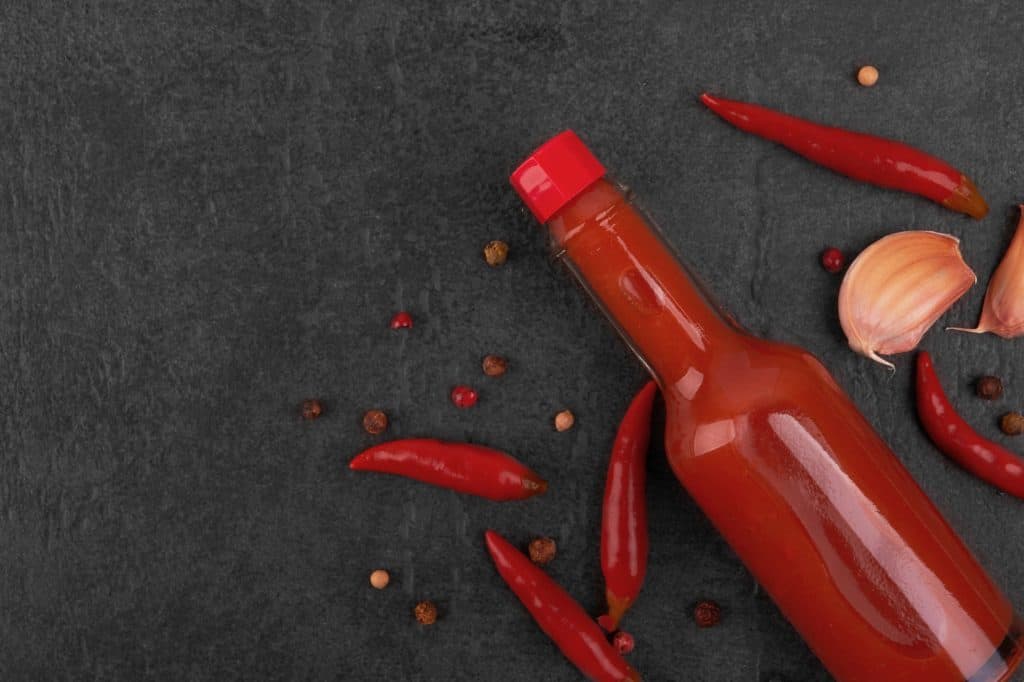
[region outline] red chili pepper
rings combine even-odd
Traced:
[[[608,641],[604,633],[580,605],[564,589],[495,531],[487,531],[485,537],[488,550],[500,575],[527,609],[538,625],[580,671],[590,679],[605,682],[640,681],[639,676]]]
[[[977,477],[1002,490],[1024,500],[1024,463],[1012,452],[978,434],[953,408],[941,386],[928,353],[922,350],[917,356],[916,390],[918,415],[927,433],[940,450]]]
[[[359,471],[372,471],[403,476],[460,492],[500,501],[505,500],[525,499],[546,491],[547,483],[531,470],[513,457],[498,450],[472,444],[448,442],[430,439],[404,439],[385,443],[369,448],[358,455],[348,464],[351,469]]]
[[[608,468],[603,506],[601,537],[601,567],[605,579],[608,614],[599,619],[600,625],[609,631],[615,631],[621,618],[639,594],[645,576],[648,554],[647,510],[645,493],[646,473],[646,458],[650,437],[650,426],[653,403],[657,388],[656,383],[650,380],[634,397],[621,422],[614,443]]]
[[[910,146],[896,141],[819,124],[756,105],[712,96],[704,92],[700,100],[717,115],[740,129],[778,143],[814,162],[854,179],[885,187],[921,195],[955,211],[980,219],[988,213],[988,207],[975,186],[967,177],[947,163]]]

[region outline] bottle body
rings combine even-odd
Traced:
[[[1007,679],[1022,657],[1018,621],[1009,603],[884,442],[816,358],[798,348],[753,338],[717,311],[644,216],[615,184],[603,178],[589,186],[547,221],[556,250],[659,381],[667,406],[666,449],[674,473],[837,680],[910,680],[986,682]]]
[[[707,394],[688,401],[667,397],[666,447],[672,470],[837,680],[997,680],[1009,675],[1020,650],[1014,610],[911,476],[816,359],[796,347],[749,341],[711,366]]]

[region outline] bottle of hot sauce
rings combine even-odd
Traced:
[[[562,132],[535,151],[512,175],[512,184],[539,221],[547,225],[557,253],[659,382],[667,408],[666,450],[674,473],[836,679],[841,681],[986,682],[1009,679],[1024,653],[1021,623],[1010,604],[885,443],[815,357],[798,348],[752,337],[714,307],[647,218],[573,132]]]

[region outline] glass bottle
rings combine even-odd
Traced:
[[[801,348],[752,337],[714,306],[623,188],[606,177],[605,169],[573,132],[562,132],[539,148],[512,174],[512,184],[539,221],[547,225],[556,252],[658,381],[666,406],[666,452],[675,475],[835,678],[841,681],[989,682],[1008,679],[1022,658],[1021,624],[1012,606],[892,452],[820,362]]]

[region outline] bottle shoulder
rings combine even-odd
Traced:
[[[854,460],[857,452],[886,450],[884,444],[824,366],[809,352],[798,347],[768,342],[754,344],[743,353],[725,354],[716,359],[700,389],[688,400],[677,390],[666,390],[666,446],[670,461],[677,465],[712,453],[730,451],[743,460],[762,457],[771,452],[819,453],[813,456],[829,459],[837,448],[847,450]]]
[[[720,419],[729,415],[739,415],[755,410],[773,409],[790,410],[805,408],[821,401],[846,403],[848,398],[822,363],[809,351],[793,345],[759,339],[738,333],[736,339],[718,348],[706,358],[701,367],[691,367],[677,380],[661,388],[670,411],[678,409],[700,419]]]

